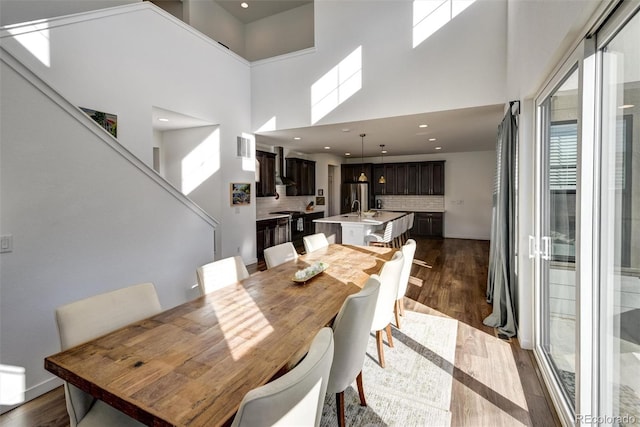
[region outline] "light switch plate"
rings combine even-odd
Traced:
[[[5,253],[12,252],[13,250],[13,236],[11,235],[4,235],[0,236],[0,253]]]

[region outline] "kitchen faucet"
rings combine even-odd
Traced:
[[[360,205],[360,201],[358,199],[354,199],[356,200],[353,200],[351,208],[353,213],[355,204],[357,203],[358,205],[358,209],[357,211],[359,217],[361,214],[360,208],[361,209]]]

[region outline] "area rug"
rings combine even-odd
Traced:
[[[406,311],[401,330],[392,328],[394,348],[388,347],[385,334],[385,356],[386,368],[381,368],[378,361],[374,334],[370,336],[363,372],[363,379],[365,394],[368,406],[360,407],[357,389],[355,382],[345,390],[345,417],[347,426],[450,426],[451,420],[450,405],[458,320]],[[321,423],[323,427],[337,426],[335,395],[328,395],[325,402]]]

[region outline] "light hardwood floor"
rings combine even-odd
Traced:
[[[516,339],[507,342],[495,337],[493,329],[483,325],[482,320],[491,313],[491,306],[486,303],[485,296],[489,245],[488,241],[452,239],[435,240],[418,238],[416,253],[406,300],[406,308],[430,314],[448,316],[459,320],[451,406],[452,426],[556,426],[560,424],[540,379],[539,373],[531,352],[520,348]],[[65,427],[69,425],[62,387],[0,416],[0,427]]]

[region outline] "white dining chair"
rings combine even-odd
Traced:
[[[67,349],[99,337],[119,328],[154,315],[161,311],[161,307],[154,285],[150,283],[143,283],[83,299],[57,308],[55,314],[61,347],[63,351]],[[65,381],[64,386],[66,404],[69,415],[71,427],[92,427],[96,426],[105,427],[140,426],[145,425],[140,423],[102,401],[95,398]]]
[[[264,256],[266,265],[268,269],[272,268],[289,261],[295,260],[298,258],[298,254],[292,242],[286,242],[281,244],[264,249]]]
[[[397,329],[401,328],[400,316],[404,316],[404,296],[406,292],[417,245],[415,239],[410,239],[402,246],[401,250],[403,255],[403,264],[398,286],[398,290],[394,310]]]
[[[316,250],[329,246],[329,242],[324,233],[316,233],[316,234],[305,236],[303,238],[303,242],[306,253],[310,253]]]
[[[324,327],[316,335],[305,358],[293,369],[274,381],[250,391],[245,395],[233,420],[231,427],[303,426],[318,426],[321,418],[334,351],[333,333],[331,328]]]
[[[385,262],[379,274],[381,283],[380,291],[377,299],[375,312],[371,327],[371,331],[376,333],[377,350],[380,364],[384,369],[385,365],[382,332],[386,331],[389,347],[393,347],[393,342],[391,332],[391,321],[393,317],[395,303],[397,298],[398,286],[403,264],[403,255],[401,251],[396,251],[390,261]]]
[[[197,268],[196,272],[199,289],[202,295],[209,293],[221,288],[237,282],[249,277],[249,273],[240,256],[233,256],[206,264]]]
[[[372,323],[380,288],[380,277],[374,274],[370,276],[361,291],[346,298],[332,325],[334,336],[334,355],[327,389],[327,393],[336,394],[336,403],[338,422],[339,426],[345,426],[344,401],[344,392],[356,379],[361,405],[366,407],[366,402],[362,378],[362,372]]]
[[[385,225],[383,231],[379,233],[371,233],[365,236],[365,241],[368,245],[381,246],[390,246],[392,240],[394,229],[394,221],[388,221]]]

